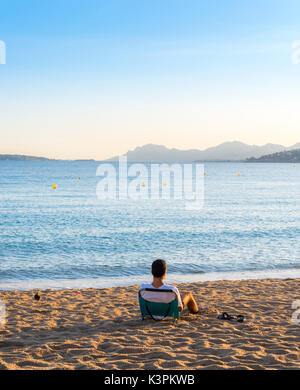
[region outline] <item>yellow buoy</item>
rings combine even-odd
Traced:
[[[78,177],[78,180],[82,179],[80,178],[82,177]]]
[[[146,185],[143,181],[141,185],[143,186],[141,187],[143,187],[147,186]]]
[[[56,183],[55,185],[54,183],[52,187],[54,188],[52,189],[54,189],[58,188],[57,187]]]
[[[167,186],[167,183],[165,182],[162,183],[164,184],[162,185]]]
[[[204,176],[206,176],[206,172],[204,172]]]
[[[238,173],[238,176],[240,176],[240,173]]]
[[[295,168],[296,168],[296,165],[292,166]]]

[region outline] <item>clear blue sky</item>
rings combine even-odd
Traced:
[[[0,39],[7,44],[7,64],[0,66],[0,153],[20,153],[62,158],[106,158],[146,143],[156,143],[179,148],[205,148],[229,140],[239,140],[249,143],[263,144],[269,142],[289,145],[300,141],[299,118],[300,65],[292,65],[292,43],[300,38],[300,4],[298,0],[254,0],[250,1],[232,0],[150,0],[2,0],[0,11]]]

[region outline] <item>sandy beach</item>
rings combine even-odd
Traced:
[[[170,321],[156,322],[150,319],[141,323],[136,295],[138,286],[103,289],[67,290],[46,290],[40,292],[41,300],[37,301],[33,299],[34,291],[0,291],[0,298],[6,305],[7,316],[5,325],[0,325],[0,369],[189,369],[300,369],[300,325],[292,323],[292,303],[300,298],[300,279],[267,279],[265,280],[219,281],[177,285],[181,292],[192,291],[202,309],[201,314],[191,315],[184,311],[177,325],[173,325]],[[245,322],[225,321],[217,319],[217,315],[225,311],[232,315],[245,314]]]

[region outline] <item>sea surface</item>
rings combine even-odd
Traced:
[[[277,277],[300,277],[300,165],[286,164],[205,163],[204,190],[205,194],[204,207],[198,210],[187,210],[182,200],[100,200],[95,193],[100,178],[95,175],[100,163],[94,162],[30,161],[0,161],[0,289],[67,288],[104,287],[133,284],[150,280],[150,265],[155,258],[166,259],[168,266],[168,282],[184,282],[208,280]]]

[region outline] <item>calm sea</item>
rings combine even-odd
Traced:
[[[150,280],[149,270],[152,261],[157,258],[164,258],[168,264],[168,282],[195,281],[199,280],[274,277],[300,277],[300,167],[285,164],[205,163],[205,200],[203,209],[191,211],[185,209],[181,200],[156,200],[134,201],[130,200],[100,201],[96,195],[96,187],[99,180],[96,173],[99,162],[32,162],[0,161],[0,289],[61,288],[105,287],[117,285],[126,285]],[[52,187],[53,183],[57,186],[56,191]]]

